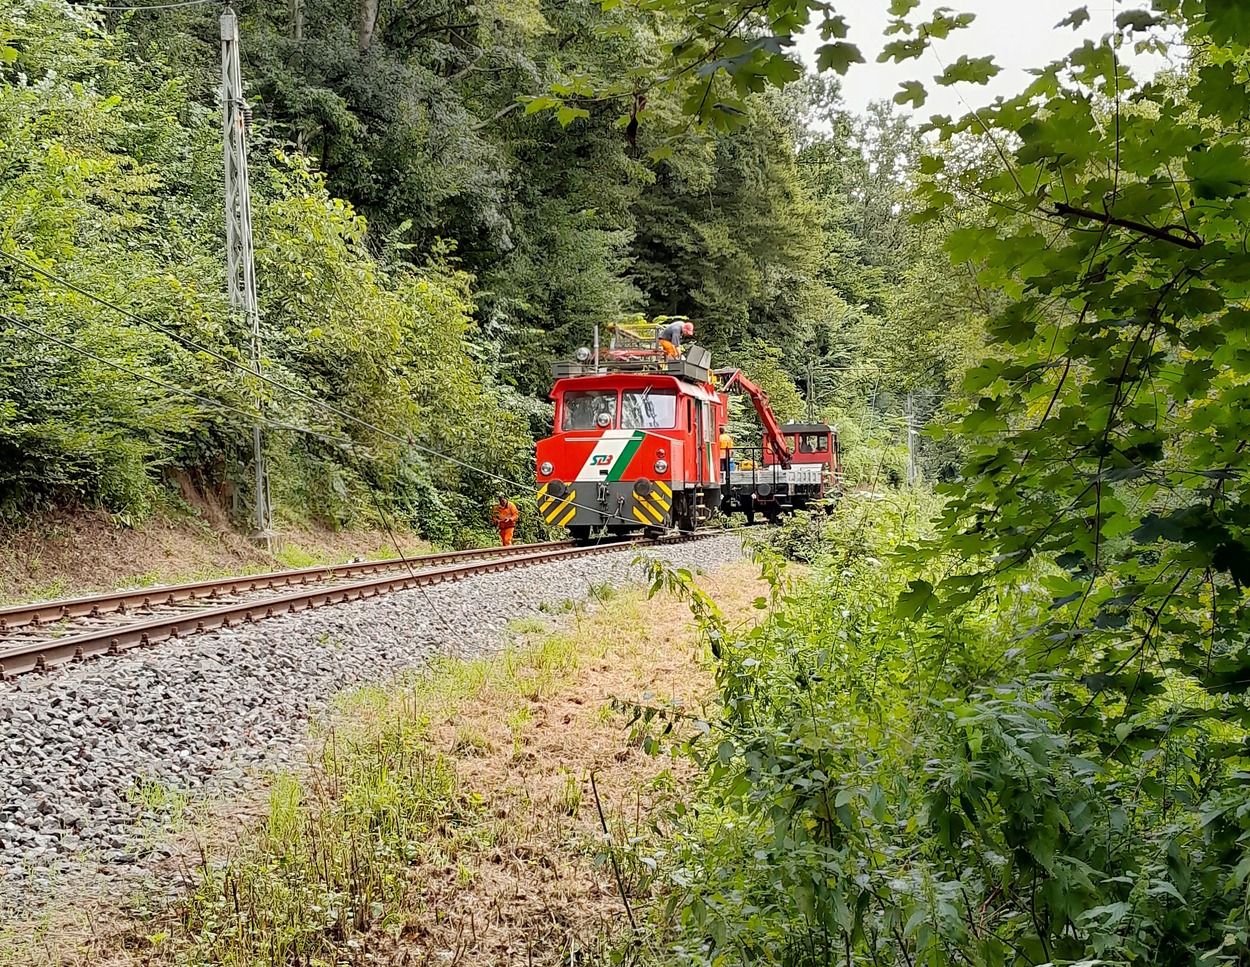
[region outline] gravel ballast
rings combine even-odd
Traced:
[[[0,685],[0,904],[17,903],[82,868],[120,873],[160,861],[165,855],[151,831],[165,820],[164,812],[182,798],[230,797],[270,770],[304,763],[309,726],[339,691],[354,684],[387,680],[438,655],[477,656],[505,645],[509,622],[549,612],[564,602],[584,600],[593,585],[637,583],[636,548],[489,574],[184,639]],[[645,553],[687,568],[709,568],[741,559],[741,539],[727,536],[646,549]]]

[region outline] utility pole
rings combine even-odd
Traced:
[[[809,359],[807,363],[807,420],[810,424],[814,422],[814,394],[813,371],[813,362]]]
[[[908,462],[907,482],[909,487],[914,487],[917,479],[917,469],[916,464],[915,441],[916,432],[914,424],[914,410],[913,395],[909,392],[906,398],[906,412],[905,421],[907,438]]]
[[[228,291],[231,310],[242,315],[251,333],[251,363],[256,382],[256,418],[253,429],[255,484],[254,521],[256,530],[253,539],[269,548],[273,539],[269,484],[262,439],[264,400],[261,379],[261,355],[260,324],[254,261],[254,247],[247,167],[246,144],[251,112],[244,99],[240,65],[238,20],[228,0],[220,20],[222,52],[222,94]]]

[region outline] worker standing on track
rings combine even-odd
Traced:
[[[680,356],[681,341],[683,336],[694,336],[694,324],[688,320],[676,320],[659,331],[658,338],[660,346],[668,357],[675,358]]]
[[[734,445],[734,441],[726,429],[722,429],[719,437],[720,459],[720,465],[722,474],[728,474],[731,469],[732,452]]]
[[[512,544],[515,527],[519,519],[519,513],[516,505],[506,495],[501,495],[497,503],[492,509],[492,517],[499,532],[502,545],[507,547]]]

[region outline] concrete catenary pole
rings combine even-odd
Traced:
[[[269,487],[262,436],[264,397],[261,380],[261,345],[246,148],[250,111],[244,98],[240,64],[238,19],[228,2],[220,18],[222,54],[222,89],[228,293],[231,309],[242,316],[251,334],[251,363],[256,379],[257,418],[253,426],[255,487],[254,511],[255,539],[269,546],[273,535]]]

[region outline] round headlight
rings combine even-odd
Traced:
[[[553,474],[554,466],[550,461],[544,461],[539,468],[540,475],[547,476]]]
[[[585,347],[579,347],[574,353],[574,357],[577,362],[584,363],[589,362],[592,357],[592,353],[590,349]]]
[[[600,413],[596,418],[596,424],[601,428],[606,428],[610,426],[612,421],[612,416],[608,413]]]
[[[662,459],[657,459],[654,465],[654,472],[662,474],[668,470],[668,464],[666,460]]]

